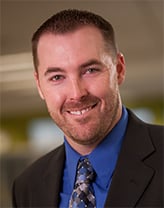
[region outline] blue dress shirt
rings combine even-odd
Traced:
[[[113,173],[116,165],[122,142],[124,137],[128,121],[128,115],[127,110],[123,107],[121,119],[119,121],[109,134],[105,138],[91,153],[87,156],[90,161],[96,173],[96,179],[93,185],[94,190],[96,199],[96,208],[104,207],[105,202],[110,186],[112,178]],[[62,189],[60,195],[60,208],[68,208],[69,202],[70,197],[73,190],[76,176],[76,169],[78,161],[82,158],[86,156],[82,156],[73,149],[68,143],[65,138],[66,159],[64,171],[63,176],[63,184]]]

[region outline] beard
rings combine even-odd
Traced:
[[[55,111],[49,110],[50,115],[59,128],[63,131],[67,140],[70,140],[78,144],[85,145],[90,145],[97,144],[103,140],[106,135],[110,132],[114,125],[118,122],[121,103],[119,93],[117,88],[117,92],[115,91],[110,92],[110,95],[108,95],[108,99],[105,99],[104,105],[102,108],[102,101],[98,98],[94,96],[90,95],[83,97],[78,101],[71,101],[67,102],[62,106],[61,115],[60,117]],[[87,108],[89,106],[93,106],[93,108],[97,109],[93,115],[93,112],[91,116],[87,116],[81,119],[77,118],[79,117],[73,119],[68,116],[70,111]]]

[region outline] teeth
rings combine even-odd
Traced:
[[[84,114],[84,113],[89,111],[92,107],[90,107],[85,109],[84,109],[80,111],[70,111],[70,114],[75,115],[80,115]]]
[[[81,111],[71,111],[70,113],[74,115],[81,115],[82,114]]]

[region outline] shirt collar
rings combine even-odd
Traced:
[[[120,150],[121,146],[125,133],[127,125],[128,119],[128,115],[127,110],[123,107],[121,119],[119,121],[116,125],[105,138],[97,147],[88,157],[92,165],[96,172],[97,176],[97,183],[102,186],[102,188],[106,189],[110,185],[109,183],[111,180],[116,164]]]
[[[87,156],[89,159],[93,167],[97,174],[96,181],[101,187],[105,189],[109,186],[109,182],[113,174],[114,169],[117,161],[118,156],[122,142],[125,133],[128,120],[128,115],[127,110],[123,107],[121,119],[119,121],[116,125],[99,145]],[[68,143],[66,139],[64,138],[66,150],[66,166],[68,170],[68,175],[71,188],[72,190],[73,188],[76,172],[76,170],[77,164],[81,156],[81,155],[74,150]]]
[[[74,182],[76,174],[76,170],[78,162],[81,156],[79,153],[78,153],[70,146],[65,137],[64,138],[65,147],[66,153],[66,168],[68,171],[68,175],[70,186],[70,190],[73,190]]]

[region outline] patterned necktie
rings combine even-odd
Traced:
[[[72,193],[70,201],[69,208],[95,208],[95,197],[93,193],[93,189],[91,185],[91,184],[95,177],[95,172],[92,167],[88,159],[86,158],[79,162],[77,170],[76,182],[75,183],[74,189]]]

